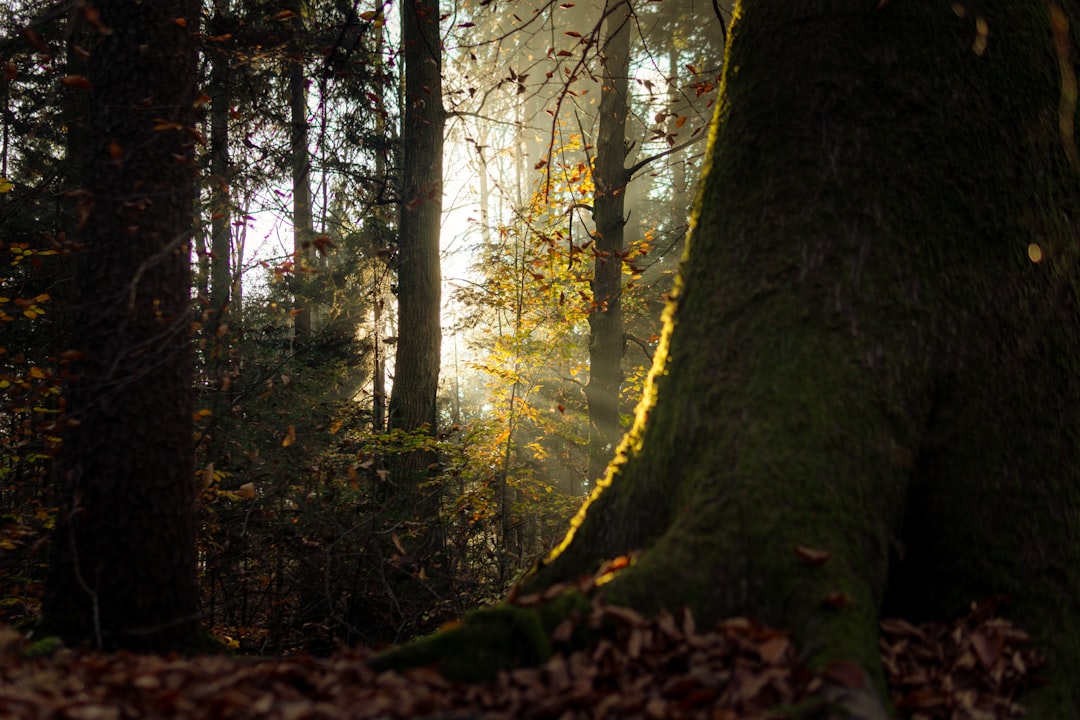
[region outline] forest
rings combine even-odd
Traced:
[[[0,677],[23,694],[0,691],[0,711],[24,717],[475,717],[948,718],[1080,718],[1080,272],[1076,54],[1080,8],[1073,0],[736,0],[169,0],[3,0],[1,17],[0,256]],[[99,690],[81,700],[41,679],[53,669]],[[230,695],[206,687],[231,677]]]

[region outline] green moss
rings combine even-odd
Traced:
[[[541,664],[551,657],[553,649],[550,633],[563,619],[582,616],[588,612],[589,600],[577,591],[569,591],[544,604],[528,608],[505,604],[468,613],[460,624],[396,647],[374,658],[370,664],[377,670],[404,670],[415,667],[434,666],[448,680],[460,682],[478,682],[492,680],[499,671]],[[582,646],[588,641],[582,630],[570,643]]]
[[[1062,709],[1078,700],[1066,679],[1080,675],[1080,486],[1080,335],[1075,207],[1080,206],[1080,178],[1067,161],[1057,127],[1060,87],[1046,4],[985,1],[958,11],[930,3],[889,3],[880,10],[845,2],[786,3],[763,0],[737,9],[705,178],[677,301],[670,309],[646,404],[606,481],[562,549],[530,580],[533,589],[593,571],[603,559],[637,550],[636,562],[601,589],[610,599],[645,611],[689,605],[703,623],[736,613],[791,627],[817,663],[844,656],[876,668],[876,621],[883,602],[898,614],[938,618],[990,593],[1010,594],[1016,622],[1031,629],[1051,656],[1053,684],[1037,696],[1049,719],[1072,717]],[[828,563],[810,567],[793,552],[797,545],[829,551]],[[852,601],[840,610],[821,605],[834,592]],[[1047,253],[1039,265],[1026,257],[1033,240]],[[989,45],[976,52],[979,23],[989,28]],[[1079,26],[1076,2],[1062,4]]]

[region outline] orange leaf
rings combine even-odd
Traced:
[[[816,566],[824,564],[831,556],[828,551],[811,548],[804,546],[797,546],[795,549],[796,554],[802,559],[808,563]]]
[[[60,83],[68,87],[75,89],[86,91],[90,90],[92,86],[88,78],[82,75],[73,74],[60,78]]]
[[[286,447],[290,446],[295,443],[296,439],[296,434],[295,429],[293,425],[289,425],[287,429],[286,435],[282,442],[282,447]]]

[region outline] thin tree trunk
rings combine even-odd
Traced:
[[[592,483],[602,475],[622,434],[619,416],[619,399],[622,380],[623,320],[621,305],[625,190],[629,178],[625,167],[628,100],[629,49],[631,20],[629,4],[622,0],[610,3],[606,11],[604,43],[601,49],[604,70],[594,175],[596,190],[592,213],[596,224],[594,272],[592,282],[592,307],[589,317],[590,334],[589,341],[590,379],[585,389],[589,419],[588,480]]]
[[[301,47],[304,29],[303,20],[303,10],[304,0],[293,0],[293,11],[292,26],[294,34],[293,54],[288,65],[290,115],[290,147],[293,199],[293,257],[294,267],[293,282],[294,288],[301,289],[306,285],[306,274],[312,254],[312,243],[314,236],[310,171],[309,132],[307,100],[307,79]],[[294,291],[294,336],[301,343],[312,334],[312,311],[310,293]]]
[[[211,247],[209,293],[211,315],[205,326],[211,372],[219,379],[226,370],[229,348],[226,334],[233,276],[230,269],[232,229],[231,171],[229,153],[229,112],[232,99],[231,76],[231,58],[218,46],[212,54],[209,82],[211,98],[210,159],[210,174]],[[215,0],[211,31],[212,36],[224,35],[229,21],[227,0]]]

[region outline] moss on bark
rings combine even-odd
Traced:
[[[1040,717],[1071,717],[1080,698],[1062,679],[1080,671],[1077,643],[1080,495],[1075,481],[1080,443],[1076,237],[1071,224],[1079,196],[1076,171],[1068,165],[1057,126],[1061,89],[1046,4],[1012,2],[875,4],[838,0],[798,3],[760,0],[737,7],[706,177],[677,295],[646,401],[607,478],[565,542],[527,581],[532,588],[575,577],[609,557],[639,550],[636,562],[604,587],[609,599],[647,610],[688,604],[705,620],[741,613],[793,628],[819,662],[847,656],[876,669],[876,620],[882,605],[905,615],[943,615],[986,593],[1004,593],[1014,599],[1009,611],[1042,638],[1058,674]],[[829,561],[814,567],[795,552],[801,546],[829,551]],[[839,594],[851,601],[839,610],[826,600]],[[1028,258],[1032,242],[1044,252],[1039,264]]]
[[[1075,215],[1080,204],[1080,175],[1068,162],[1059,127],[1063,87],[1047,4],[1015,0],[868,2],[860,0],[756,0],[737,4],[705,178],[682,273],[638,418],[609,471],[565,540],[525,581],[526,592],[574,580],[606,559],[634,552],[634,562],[600,587],[608,600],[648,611],[689,606],[702,623],[744,613],[793,630],[814,663],[849,657],[880,678],[876,623],[882,609],[912,617],[943,616],[991,593],[1010,597],[1004,611],[1035,634],[1050,655],[1050,685],[1028,698],[1034,718],[1075,718],[1080,711],[1080,607],[1080,487],[1080,318]],[[1043,257],[1033,263],[1028,249],[1035,244]],[[1079,23],[1075,3],[1061,5]],[[807,549],[829,553],[820,564]]]

